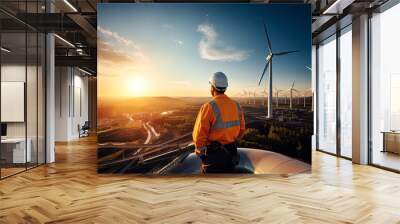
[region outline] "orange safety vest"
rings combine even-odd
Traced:
[[[196,148],[201,149],[207,146],[213,141],[217,141],[223,144],[228,144],[233,142],[243,135],[245,127],[244,115],[239,103],[231,99],[224,94],[221,94],[216,96],[209,102],[203,105],[200,110],[196,120],[193,132],[193,140]]]

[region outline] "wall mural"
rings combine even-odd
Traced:
[[[309,5],[285,4],[98,4],[98,173],[132,173],[166,175],[224,173],[289,174],[311,171],[311,138],[313,130],[313,111],[314,99],[311,87],[311,12]]]

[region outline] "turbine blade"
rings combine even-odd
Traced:
[[[286,55],[292,53],[299,52],[299,50],[294,50],[296,51],[286,51],[275,53],[273,54],[276,55],[281,56],[282,55]]]
[[[265,73],[269,64],[270,63],[267,63],[264,68],[263,72],[260,78],[258,85],[260,86],[263,78],[264,78]]]
[[[294,80],[292,85],[291,88],[292,89],[293,89],[295,82],[295,80]]]
[[[312,68],[308,66],[304,66],[309,70],[312,71]]]
[[[258,84],[260,86],[261,83],[267,69],[270,63],[270,59],[269,59],[266,64],[264,68],[263,72]]]
[[[271,44],[267,30],[266,24],[264,24],[264,28],[267,39],[268,47],[270,53],[272,53],[272,49]]]

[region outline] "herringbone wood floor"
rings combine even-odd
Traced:
[[[10,178],[0,181],[0,223],[172,223],[381,223],[400,223],[400,175],[368,166],[353,165],[348,161],[317,152],[313,156],[313,173],[286,177],[280,176],[178,177],[163,177],[159,178],[122,175],[97,175],[96,170],[96,153],[94,138],[76,142],[57,145],[57,163],[40,167]]]

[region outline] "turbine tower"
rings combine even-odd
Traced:
[[[245,99],[245,103],[247,100],[247,104],[250,104],[250,99],[248,97],[248,92],[245,90],[243,90],[243,95]]]
[[[299,90],[295,89],[294,88],[295,81],[293,81],[291,88],[288,89],[289,92],[290,90],[290,102],[289,100],[290,105],[290,109],[292,109],[292,105],[293,91],[299,92],[297,91]]]
[[[298,50],[293,51],[289,51],[273,52],[272,49],[272,45],[268,34],[266,25],[264,23],[264,28],[267,40],[267,45],[269,52],[269,53],[266,58],[266,64],[258,84],[260,85],[264,77],[266,71],[269,66],[269,80],[268,109],[268,118],[272,118],[273,117],[272,104],[272,99],[273,95],[272,90],[273,90],[272,81],[272,62],[274,57],[277,56],[281,56],[286,55],[292,53],[298,52]]]
[[[268,93],[264,88],[264,90],[260,92],[261,96],[263,96],[268,97]],[[265,101],[263,98],[262,103],[263,107],[265,105]]]
[[[279,93],[283,90],[280,90],[276,88],[273,89],[275,89],[276,105],[278,108],[279,104]]]

